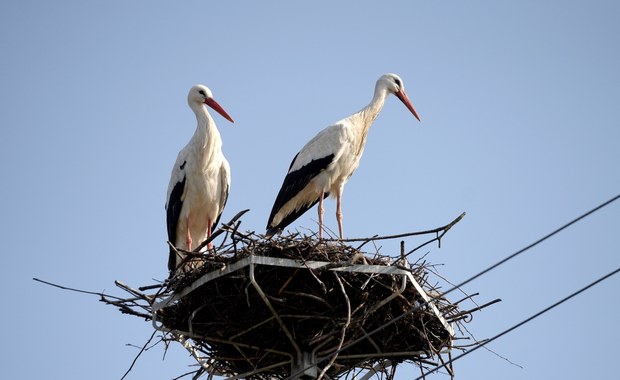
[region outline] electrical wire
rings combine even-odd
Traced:
[[[542,310],[509,328],[494,336],[493,337],[482,342],[478,345],[467,351],[455,357],[439,366],[429,370],[428,372],[424,373],[419,377],[414,380],[424,379],[426,375],[433,373],[440,369],[469,354],[516,329],[537,318],[547,312],[596,285],[606,280],[620,271],[620,267],[589,284]]]
[[[614,197],[594,208],[569,222],[520,250],[510,255],[493,265],[487,268],[458,285],[449,290],[449,292],[461,287],[476,279],[512,259],[555,235],[599,210],[607,206],[620,198],[620,193]]]

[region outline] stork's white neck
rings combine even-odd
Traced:
[[[197,128],[192,138],[193,142],[192,145],[202,151],[206,150],[209,151],[215,143],[216,146],[218,142],[221,144],[221,140],[214,121],[209,113],[205,104],[199,103],[192,103],[190,106],[196,115],[197,123]]]
[[[386,88],[378,83],[371,101],[368,105],[350,117],[352,123],[358,131],[357,136],[357,145],[356,154],[361,155],[363,151],[368,133],[370,127],[382,109],[384,105],[388,92]]]
[[[368,124],[365,127],[366,131],[377,117],[381,111],[385,103],[388,93],[387,89],[383,86],[377,84],[373,97],[371,101],[368,105],[358,112],[364,120],[364,124]]]
[[[362,149],[366,141],[366,137],[368,134],[368,130],[379,114],[385,103],[385,98],[387,98],[388,92],[386,88],[378,84],[375,88],[375,92],[369,104],[354,114],[350,116],[353,125],[355,126],[359,133],[361,148]]]

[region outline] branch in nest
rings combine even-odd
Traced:
[[[414,232],[383,236],[378,236],[362,238],[336,239],[324,239],[322,240],[329,241],[354,242],[363,241],[387,240],[419,235],[423,235],[435,233],[439,234],[441,232],[435,240],[440,240],[443,235],[451,228],[462,219],[463,219],[466,214],[467,213],[463,212],[456,218],[451,222],[444,226],[429,230]]]

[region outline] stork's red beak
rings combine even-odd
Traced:
[[[411,102],[404,89],[402,89],[394,94],[400,99],[416,118],[419,121],[421,121],[419,116]]]
[[[206,104],[217,112],[222,116],[231,122],[234,123],[234,121],[220,105],[212,98],[208,98],[205,100],[205,104]]]

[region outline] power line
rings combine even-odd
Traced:
[[[591,283],[566,297],[562,299],[515,325],[509,328],[469,350],[459,355],[437,367],[432,369],[414,380],[422,380],[425,376],[434,372],[473,352],[491,342],[497,339],[522,326],[554,308],[576,296],[603,281],[620,272],[620,268],[618,268],[613,271]]]
[[[576,218],[536,241],[489,267],[449,290],[447,293],[467,284],[472,281],[494,269],[517,256],[532,248],[567,228],[612,203],[620,198],[620,193],[614,197]]]
[[[461,287],[504,264],[510,260],[520,255],[578,222],[612,203],[620,198],[620,193],[607,201],[595,207],[532,243],[510,255],[466,280],[452,287],[441,296],[444,296]],[[318,360],[312,365],[316,365],[330,359],[334,356],[369,337],[370,336],[395,323],[406,316],[426,305],[426,301],[411,308],[402,314],[395,317],[391,320],[347,344],[336,351]],[[304,368],[295,373],[291,374],[287,379],[293,378],[307,370],[309,368]]]

